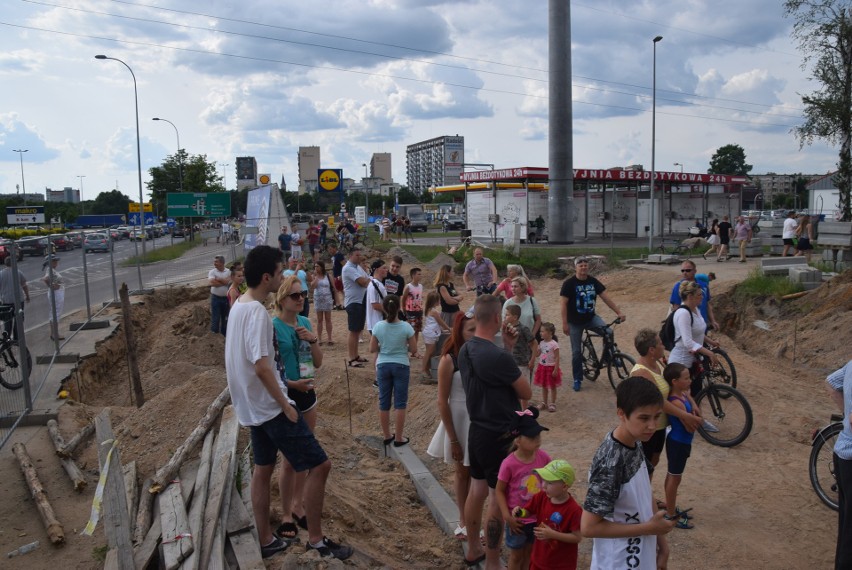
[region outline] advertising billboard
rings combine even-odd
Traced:
[[[318,192],[335,192],[342,191],[342,184],[343,178],[342,169],[319,169],[317,172],[318,188]]]
[[[463,170],[464,156],[464,137],[458,136],[448,136],[444,138],[444,184],[446,185],[458,183]]]
[[[41,224],[45,223],[44,206],[10,206],[6,208],[7,212],[7,222],[9,225],[24,224]]]
[[[255,181],[257,176],[256,169],[256,161],[254,157],[237,157],[236,160],[237,176],[237,180],[244,180]]]

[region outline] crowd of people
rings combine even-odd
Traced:
[[[249,252],[244,266],[232,267],[225,297],[230,309],[225,349],[228,381],[241,424],[250,427],[256,466],[251,485],[263,556],[272,556],[298,540],[300,528],[308,532],[308,547],[323,556],[347,559],[353,550],[322,535],[323,490],[332,465],[315,436],[318,371],[323,364],[322,331],[333,345],[331,311],[342,307],[346,313],[348,367],[375,369],[378,426],[385,446],[404,447],[411,441],[405,425],[414,362],[424,383],[437,383],[437,427],[426,452],[454,466],[453,490],[460,517],[454,535],[468,544],[464,564],[500,568],[501,543],[505,540],[510,568],[576,568],[579,541],[593,537],[592,568],[665,568],[669,554],[666,535],[674,529],[694,528],[692,509],[678,506],[678,492],[697,427],[714,430],[695,404],[699,366],[714,365],[716,342],[706,333],[717,327],[709,290],[714,274],[700,274],[692,261],[684,261],[669,300],[676,337],[668,358],[659,331],[643,327],[633,339],[638,358],[629,378],[618,385],[615,395],[617,425],[603,440],[591,461],[588,492],[581,505],[570,492],[576,473],[566,458],[553,458],[546,450],[542,412],[554,412],[563,376],[556,324],[544,321],[530,281],[521,265],[509,265],[502,281],[494,263],[478,248],[461,275],[465,293],[476,292],[470,299],[456,289],[453,266],[440,266],[429,290],[423,283],[423,269],[413,266],[404,279],[402,257],[367,261],[364,250],[355,246],[346,257],[330,247],[330,271],[319,258],[308,272],[301,257],[292,254],[292,237],[277,248],[258,246]],[[597,312],[598,297],[622,320],[627,318],[602,283],[590,274],[590,259],[581,255],[574,260],[575,272],[561,286],[562,331],[570,340],[573,389],[580,392],[583,378],[580,341],[586,328],[612,335]],[[283,516],[275,532],[269,522],[269,485],[279,450],[285,459],[278,476]],[[850,414],[851,364],[829,378],[829,385]],[[664,451],[667,459],[663,498],[654,499],[650,480]],[[214,281],[222,263],[216,258],[211,275],[211,299],[223,285]],[[838,468],[848,475],[852,452],[838,453]],[[316,307],[316,328],[308,317],[310,297]],[[265,302],[273,294],[274,318],[270,318]],[[534,386],[541,390],[540,402],[533,399]]]

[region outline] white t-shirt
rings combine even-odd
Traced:
[[[226,279],[230,282],[230,271],[226,269],[220,271],[214,268],[208,272],[208,280],[213,279]],[[226,297],[229,285],[222,285],[220,286],[211,286],[210,290],[211,294],[222,297]]]
[[[274,359],[275,352],[272,321],[267,311],[261,303],[256,301],[243,302],[239,300],[231,306],[228,322],[232,334],[226,336],[225,355],[227,380],[231,395],[231,399],[241,426],[258,426],[276,417],[283,411],[264,386],[255,372],[255,364],[262,358],[268,358],[271,369],[276,370]],[[286,398],[287,389],[277,372],[278,385]]]
[[[791,239],[795,237],[795,233],[798,226],[798,224],[794,218],[786,218],[783,224],[782,239]]]
[[[371,284],[368,284],[366,300],[367,305],[366,310],[366,318],[365,327],[367,331],[372,331],[373,326],[384,319],[384,315],[382,311],[378,311],[372,307],[372,303],[382,303],[383,299],[387,294],[386,289],[382,283],[378,279],[371,278]]]
[[[342,279],[344,287],[344,307],[354,303],[362,303],[364,299],[365,288],[358,284],[356,279],[363,277],[370,277],[361,265],[357,265],[350,261],[347,261],[342,270]]]

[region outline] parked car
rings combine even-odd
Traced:
[[[113,241],[119,241],[123,239],[123,234],[117,229],[109,229],[108,234]]]
[[[83,233],[78,231],[68,232],[65,234],[66,238],[70,240],[75,248],[80,248],[83,244]]]
[[[130,235],[133,229],[127,226],[120,226],[115,229],[119,232],[120,232],[123,238],[126,239],[130,238]]]
[[[130,241],[140,241],[152,239],[151,233],[140,228],[136,228],[131,231],[130,236]]]
[[[465,220],[461,216],[453,214],[446,214],[442,223],[444,226],[446,231],[455,230],[459,230],[464,229],[466,226]]]
[[[172,230],[172,236],[175,237],[186,237],[187,231],[189,231],[185,228],[180,226],[175,226]]]
[[[98,251],[109,252],[112,246],[112,242],[111,241],[106,233],[93,233],[85,236],[84,245],[84,251],[85,253]]]
[[[49,244],[47,237],[32,236],[23,238],[17,241],[17,243],[23,254],[34,256],[44,256]]]
[[[4,263],[6,258],[8,257],[12,247],[16,243],[12,240],[6,239],[2,239],[0,242],[0,263]],[[23,258],[23,253],[22,248],[16,247],[18,261],[21,261]]]
[[[49,236],[50,243],[52,243],[56,251],[70,251],[74,249],[73,242],[63,234],[53,234]]]

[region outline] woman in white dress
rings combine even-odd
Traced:
[[[470,486],[469,460],[467,448],[468,432],[470,421],[466,405],[466,400],[457,361],[459,352],[463,344],[474,336],[475,324],[471,310],[467,313],[457,313],[451,331],[450,337],[443,346],[443,353],[438,368],[438,409],[441,421],[427,449],[429,455],[455,465],[454,484],[455,497],[459,512],[459,522],[454,534],[460,540],[466,540],[466,522],[464,516],[464,507]]]

